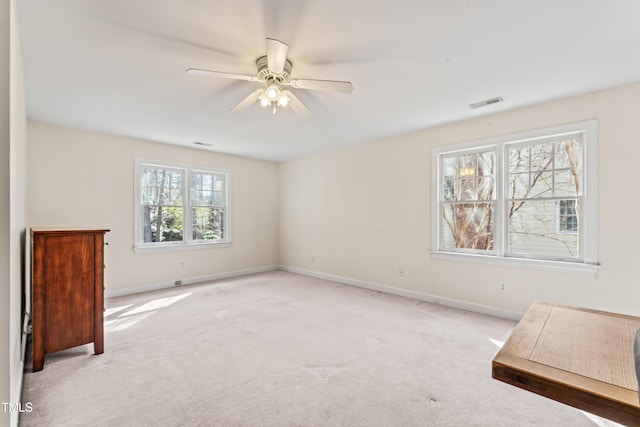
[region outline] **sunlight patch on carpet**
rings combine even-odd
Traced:
[[[155,312],[149,311],[147,312],[138,314],[125,317],[119,317],[112,320],[105,321],[104,326],[104,332],[107,333],[125,330],[131,326],[148,317]]]
[[[104,316],[105,318],[111,315],[126,309],[133,306],[133,304],[128,304],[126,305],[117,307],[107,308],[105,309]]]
[[[184,298],[192,294],[190,292],[182,294],[171,297],[161,298],[153,300],[138,307],[133,309],[130,311],[119,316],[121,317],[127,316],[144,312],[157,310],[158,309],[167,307]]]
[[[504,344],[504,341],[494,340],[496,339],[489,338],[489,341],[496,345],[498,348],[502,348]]]

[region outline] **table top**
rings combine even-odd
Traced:
[[[640,426],[640,407],[633,349],[635,335],[640,326],[640,318],[619,314],[536,301],[530,307],[494,359],[492,366],[492,376],[496,379],[617,422],[632,426]]]

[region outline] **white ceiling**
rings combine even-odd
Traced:
[[[198,148],[195,141],[211,144],[210,150],[263,159],[280,161],[554,99],[640,80],[640,1],[636,0],[314,0],[21,0],[17,2],[23,54],[28,115],[33,120]],[[290,45],[288,57],[293,63],[292,77],[352,81],[354,93],[346,94],[291,89],[314,115],[303,119],[288,109],[275,115],[257,104],[238,114],[228,110],[258,87],[257,83],[187,75],[184,69],[192,67],[244,74],[256,74],[255,60],[266,53],[266,37],[277,38]],[[467,104],[499,96],[505,102],[473,110]]]

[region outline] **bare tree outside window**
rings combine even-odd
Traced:
[[[509,192],[507,224],[508,232],[508,252],[553,256],[578,256],[579,244],[577,231],[580,225],[579,205],[580,187],[579,138],[571,138],[532,144],[512,146],[508,148],[509,167]],[[559,207],[570,205],[575,206],[573,219],[575,223],[574,233],[562,233],[558,226],[560,211]]]
[[[540,142],[505,145],[505,193],[504,197],[507,234],[506,251],[510,253],[532,254],[542,256],[577,256],[579,245],[577,231],[580,225],[579,202],[581,187],[580,136]],[[497,164],[496,149],[441,155],[441,183],[442,247],[485,252],[494,251],[494,246],[497,174],[502,173]],[[558,227],[559,221],[570,221],[571,234]],[[569,215],[567,206],[573,208]]]
[[[494,194],[495,190],[495,151],[487,151],[442,158],[444,200],[442,204],[442,215],[448,231],[444,229],[447,243],[457,248],[488,250],[492,250],[494,241],[493,232],[493,218],[495,206]]]

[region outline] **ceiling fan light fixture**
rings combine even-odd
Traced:
[[[286,95],[282,94],[279,99],[278,98],[277,105],[280,107],[285,107],[287,106],[289,102],[289,98]]]
[[[273,84],[270,84],[265,90],[265,94],[268,99],[272,101],[277,101],[280,97],[280,89],[277,85]]]
[[[289,107],[297,114],[303,117],[310,117],[311,113],[295,95],[284,87],[289,86],[298,89],[346,93],[352,93],[353,85],[347,81],[342,81],[311,79],[291,79],[292,63],[287,57],[288,45],[278,39],[267,38],[267,54],[256,59],[257,75],[247,75],[195,68],[187,68],[187,73],[195,75],[205,75],[252,82],[261,82],[266,85],[255,90],[243,99],[229,111],[234,113],[243,111],[258,100],[263,107],[271,107],[275,115],[278,107]]]

